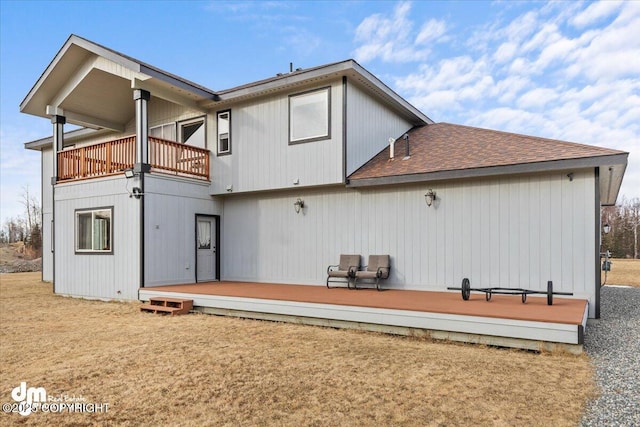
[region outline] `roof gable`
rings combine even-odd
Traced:
[[[106,105],[118,103],[124,97],[120,96],[115,99],[106,92],[95,96],[94,92],[100,89],[104,75],[93,72],[96,68],[121,78],[108,87],[121,95],[130,93],[132,88],[148,90],[154,96],[201,111],[220,108],[229,103],[268,95],[278,91],[286,91],[343,77],[347,77],[366,87],[369,92],[417,125],[434,122],[353,60],[347,60],[305,69],[301,69],[220,91],[214,91],[126,55],[78,36],[71,35],[39,78],[20,105],[21,112],[47,118],[55,114],[67,116],[67,122],[96,129],[105,128],[121,131],[123,127],[123,119],[117,115],[110,116],[102,109]],[[127,110],[123,114],[131,114],[131,106],[120,103],[114,108]],[[69,108],[79,104],[84,103],[83,111],[75,111]],[[90,96],[85,92],[75,90],[81,85],[89,90]]]

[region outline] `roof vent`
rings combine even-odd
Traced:
[[[405,141],[405,156],[402,160],[406,160],[410,158],[409,136],[409,135],[404,133],[403,138]]]

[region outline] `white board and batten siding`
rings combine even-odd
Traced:
[[[398,138],[413,127],[411,123],[372,97],[356,85],[348,81],[347,88],[347,161],[346,176],[350,175],[389,145],[389,138]],[[395,154],[398,156],[404,156],[404,152]]]
[[[342,82],[337,80],[330,83],[277,94],[267,98],[221,107],[220,110],[231,109],[231,155],[216,156],[216,132],[214,126],[208,136],[212,157],[211,175],[212,179],[211,194],[226,194],[228,185],[232,187],[234,193],[289,188],[296,186],[313,186],[343,183],[342,152]],[[330,98],[330,139],[289,145],[289,95],[331,85]]]
[[[195,281],[195,221],[196,215],[221,215],[222,211],[221,203],[213,200],[209,194],[209,183],[156,174],[149,174],[145,178],[145,286],[154,286],[181,283],[191,283]]]
[[[338,263],[339,254],[360,253],[364,265],[369,254],[391,254],[392,272],[384,286],[396,289],[445,290],[447,286],[460,286],[463,277],[468,277],[473,287],[507,287],[546,290],[547,281],[552,280],[556,291],[573,292],[575,296],[590,300],[590,316],[594,316],[595,281],[594,256],[595,251],[594,174],[592,170],[574,172],[573,182],[563,173],[516,176],[361,189],[309,190],[250,197],[235,196],[225,199],[222,233],[222,279],[318,285],[324,285],[327,265]],[[437,202],[427,208],[424,195],[428,187],[437,192]],[[304,199],[305,207],[299,215],[295,213],[293,204],[297,197]]]
[[[53,149],[43,149],[41,157],[41,183],[42,223],[42,281],[53,281],[53,263],[52,242],[53,236],[52,231],[53,205],[51,179],[53,175]]]
[[[83,297],[113,299],[137,299],[140,274],[139,266],[140,262],[139,251],[140,245],[139,232],[140,204],[138,200],[128,197],[131,185],[124,176],[98,179],[80,181],[56,185],[55,193],[55,257],[56,293]],[[76,253],[75,248],[76,231],[75,216],[76,209],[93,209],[103,207],[113,207],[112,226],[112,254],[98,254]]]

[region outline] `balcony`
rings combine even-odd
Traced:
[[[58,159],[58,182],[80,180],[96,178],[123,173],[124,170],[132,168],[135,162],[136,144],[136,136],[131,136],[83,147],[65,150],[57,153]],[[151,165],[151,171],[179,176],[205,180],[209,180],[209,163],[210,159],[208,150],[149,136],[149,161]]]

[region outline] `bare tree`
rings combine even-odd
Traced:
[[[640,241],[639,237],[640,221],[640,198],[635,198],[630,200],[622,197],[618,205],[602,209],[602,223],[611,225],[611,232],[607,235],[603,235],[603,249],[610,249],[616,257],[630,258],[632,257],[637,259],[640,255]]]
[[[629,226],[631,229],[631,233],[633,236],[633,258],[638,260],[638,228],[640,225],[640,198],[633,198],[629,203],[628,208],[628,216]]]

